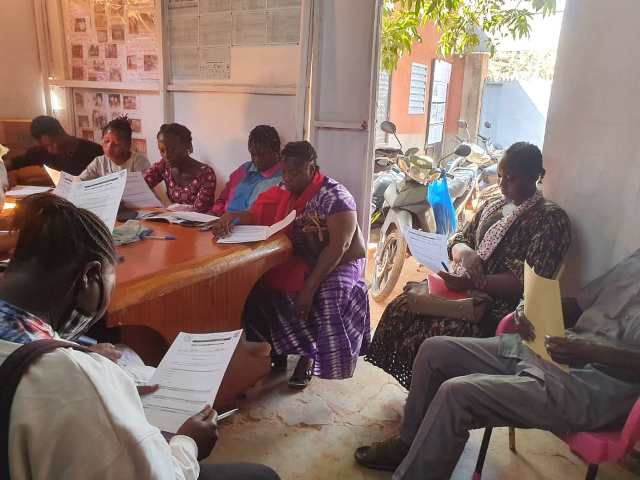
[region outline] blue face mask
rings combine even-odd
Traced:
[[[70,313],[66,316],[67,320],[62,327],[59,328],[57,332],[62,339],[72,341],[74,340],[87,331],[99,319],[97,310],[94,314],[83,312],[75,307],[72,307]],[[104,298],[104,286],[101,280],[99,286],[99,295],[98,310],[99,310],[102,305]],[[77,293],[73,305],[77,304]]]

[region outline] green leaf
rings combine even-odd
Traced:
[[[388,0],[384,2],[381,43],[381,66],[391,72],[395,68],[400,57],[411,52],[412,45],[421,41],[418,28],[429,21],[434,23],[440,35],[438,50],[442,56],[461,55],[480,44],[476,30],[481,29],[488,36],[488,47],[492,56],[496,53],[495,42],[507,35],[516,38],[529,37],[531,30],[531,23],[534,12],[542,12],[544,17],[555,13],[556,0],[521,0],[515,8],[508,8],[506,0]]]

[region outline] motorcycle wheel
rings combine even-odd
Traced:
[[[381,303],[390,295],[397,283],[403,267],[407,249],[406,241],[399,231],[396,230],[389,233],[386,238],[382,248],[382,252],[376,252],[376,262],[371,289],[371,294],[374,301]]]

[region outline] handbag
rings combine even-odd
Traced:
[[[329,243],[329,231],[325,221],[321,220],[317,215],[309,215],[304,217],[300,220],[301,224],[298,229],[294,240],[296,248],[296,254],[311,261],[308,263],[314,263]]]
[[[413,313],[417,314],[461,320],[479,324],[492,297],[483,292],[473,290],[464,294],[448,290],[439,276],[431,274],[424,282],[409,282],[405,287],[405,293],[409,310]]]

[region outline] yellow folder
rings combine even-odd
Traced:
[[[524,281],[524,312],[526,317],[534,325],[536,337],[534,341],[525,343],[538,355],[548,361],[553,362],[545,347],[545,336],[565,337],[565,332],[559,281],[545,278],[540,276],[525,262]],[[561,368],[568,371],[568,366],[557,364]]]

